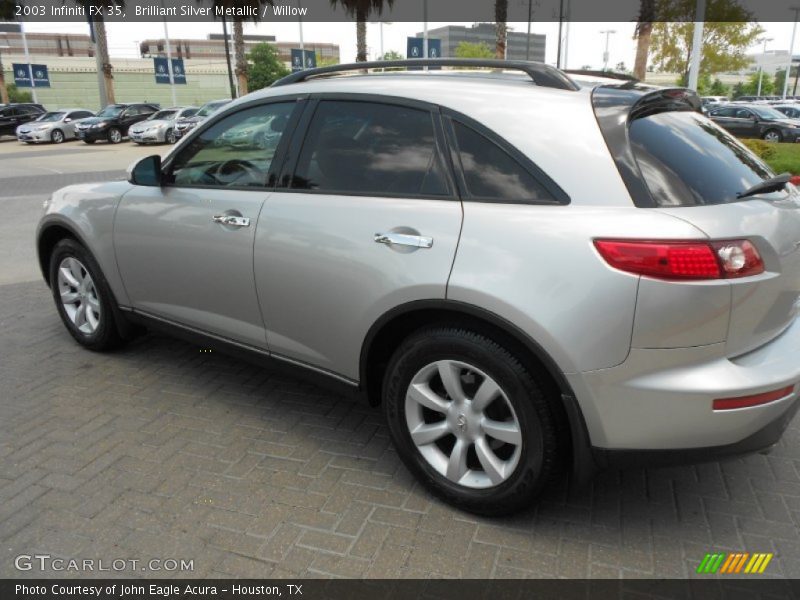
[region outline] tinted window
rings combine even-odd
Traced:
[[[446,195],[448,191],[439,154],[436,147],[432,116],[429,111],[397,106],[365,102],[351,102],[323,101],[318,106],[306,136],[291,187],[304,189],[343,193],[419,195]]]
[[[736,194],[773,175],[767,166],[751,153],[733,137],[701,115],[693,112],[666,112],[634,120],[629,127],[629,139],[642,174],[658,206],[682,206],[715,204],[736,201]]]
[[[92,112],[86,111],[77,111],[70,114],[70,118],[74,119],[72,120],[85,118],[93,116]]]
[[[507,152],[493,141],[469,127],[454,120],[453,124],[466,186],[466,194],[472,198],[506,202],[553,201],[553,197],[541,185],[524,167]]]
[[[264,187],[277,147],[295,104],[291,101],[256,107],[234,113],[221,120],[195,138],[176,158],[172,167],[172,182],[177,185],[192,186],[239,187]]]

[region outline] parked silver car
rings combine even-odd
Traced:
[[[630,81],[580,89],[566,74],[544,64],[488,60],[425,59],[326,67],[292,74],[272,87],[241,98],[202,123],[164,159],[151,155],[133,166],[128,181],[68,186],[48,200],[36,234],[40,264],[62,321],[80,345],[104,351],[135,335],[140,325],[166,330],[269,362],[298,367],[309,376],[383,406],[393,441],[403,462],[432,491],[462,509],[485,514],[507,513],[527,506],[558,472],[584,479],[600,466],[707,459],[765,449],[776,442],[796,411],[800,362],[800,196],[787,175],[777,176],[737,140],[701,114],[698,95],[686,89],[642,89]],[[269,146],[223,146],[217,140],[256,117],[270,123]],[[492,67],[496,71],[455,70],[367,72],[374,66]]]
[[[201,107],[194,115],[181,118],[176,121],[175,132],[176,139],[180,139],[205,120],[221,108],[232,101],[229,99],[223,99],[208,102]]]
[[[66,140],[75,139],[75,126],[80,120],[94,116],[94,112],[87,109],[77,108],[67,108],[44,113],[38,118],[17,127],[16,136],[20,142],[29,143],[44,142],[61,143]]]
[[[127,132],[132,142],[139,144],[154,143],[167,143],[174,144],[176,140],[175,131],[175,124],[178,119],[191,117],[198,111],[199,107],[175,107],[160,110],[145,120],[131,126]]]

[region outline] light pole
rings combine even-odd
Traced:
[[[692,50],[689,69],[687,86],[691,89],[696,91],[698,87],[700,69],[703,45],[703,39],[704,21],[706,9],[706,4],[705,0],[697,0],[696,5],[694,28],[693,33]]]
[[[171,88],[172,106],[177,106],[176,92],[173,69],[171,47],[169,38],[168,27],[166,18],[164,18],[163,22],[165,41],[165,46],[170,88]],[[160,5],[164,6],[163,0]]]
[[[20,22],[20,27],[21,35],[23,43],[25,59],[27,64],[28,70],[28,74],[30,79],[33,102],[36,103],[38,102],[32,68],[31,61],[28,48],[27,39],[24,29],[24,25]],[[787,76],[788,78],[788,71]],[[785,91],[784,94],[785,97]]]
[[[8,94],[7,88],[5,82],[4,77],[2,77],[3,82],[0,86],[0,104],[8,104],[10,101]],[[0,45],[0,51],[6,49],[10,49],[10,45]],[[3,71],[2,59],[0,56],[0,75],[3,75]]]
[[[603,70],[608,71],[609,51],[610,35],[615,34],[617,30],[604,30],[599,32],[605,35],[605,47],[603,55]]]
[[[761,96],[763,73],[763,67],[759,64],[759,76],[757,90],[757,96]],[[762,42],[763,40],[763,50],[762,54],[765,55],[766,51],[767,43],[774,40],[772,38],[766,38],[757,41]]]
[[[800,7],[792,7],[790,10],[794,11],[794,20],[790,45],[788,62],[786,68],[784,80],[784,84],[782,94],[782,98],[785,99],[788,91],[788,84],[793,58],[793,52],[798,18],[798,14],[800,14]]]

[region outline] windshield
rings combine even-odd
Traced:
[[[181,114],[182,118],[187,118],[195,115],[199,110],[198,108],[190,108],[188,109],[184,109],[182,113]]]
[[[147,119],[150,120],[165,120],[173,118],[177,111],[175,110],[163,110],[155,113]]]
[[[768,167],[730,134],[700,114],[693,112],[674,112],[665,112],[634,120],[629,126],[629,139],[642,176],[658,206],[688,206],[717,204],[736,201],[738,194],[774,175]]]
[[[761,118],[767,120],[785,120],[787,116],[778,111],[773,108],[760,106],[748,107]]]
[[[42,122],[47,122],[60,121],[64,117],[65,113],[63,112],[46,112],[36,120]]]
[[[214,102],[210,102],[206,104],[197,112],[196,116],[201,117],[205,117],[211,114],[219,108],[223,106],[229,102],[227,101],[218,101]]]
[[[119,115],[123,111],[123,107],[111,105],[106,107],[96,114],[97,117],[115,117]]]

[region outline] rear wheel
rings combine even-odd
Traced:
[[[782,135],[780,131],[775,129],[769,129],[762,136],[765,141],[770,142],[782,142]]]
[[[406,466],[435,494],[459,508],[484,515],[508,514],[529,506],[550,479],[556,462],[558,450],[553,400],[514,356],[490,339],[476,333],[456,328],[437,328],[420,331],[408,338],[395,353],[388,367],[384,388],[383,401],[391,435]]]
[[[108,132],[107,136],[109,142],[113,144],[117,144],[121,142],[123,137],[121,132],[117,127],[112,127]]]
[[[68,331],[77,342],[89,349],[99,351],[112,349],[120,345],[122,340],[119,334],[114,312],[113,297],[99,266],[91,254],[83,246],[73,239],[64,239],[56,245],[51,255],[49,269],[51,290],[60,316]]]
[[[166,143],[171,144],[172,144],[176,143],[177,139],[173,130],[169,128],[165,134],[165,139]]]
[[[59,144],[63,142],[65,138],[63,133],[60,129],[55,129],[51,134],[51,139],[52,143],[57,144]]]

